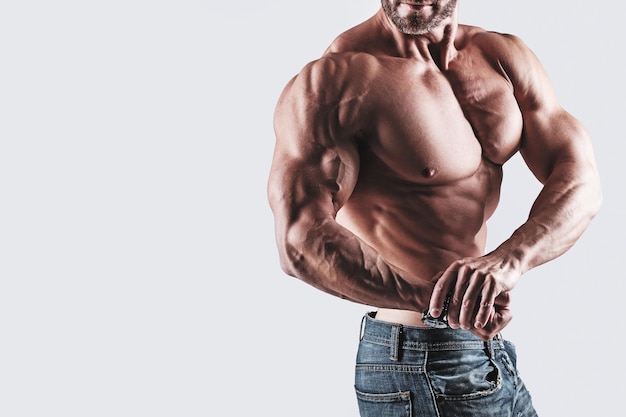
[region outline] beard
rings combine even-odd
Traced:
[[[432,15],[428,17],[424,17],[417,13],[413,13],[406,16],[401,15],[398,11],[398,5],[397,0],[381,0],[383,9],[388,17],[397,28],[406,35],[423,35],[429,32],[433,29],[441,24],[441,22],[450,17],[453,13],[456,7],[458,0],[444,0],[434,1],[432,5]]]

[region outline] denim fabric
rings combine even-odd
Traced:
[[[486,343],[466,330],[424,328],[399,325],[375,320],[370,312],[363,320],[355,374],[355,388],[361,417],[537,417],[530,396],[519,376],[516,367],[516,355],[514,345],[498,336]]]

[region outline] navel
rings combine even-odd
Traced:
[[[422,176],[426,178],[431,178],[435,176],[436,174],[436,169],[433,167],[427,167],[422,170]]]

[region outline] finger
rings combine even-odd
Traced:
[[[500,310],[495,310],[495,311],[491,319],[484,327],[480,328],[476,328],[472,329],[472,332],[485,341],[490,340],[510,323],[513,317],[512,311],[507,308]]]
[[[503,291],[496,297],[494,302],[495,306],[503,308],[509,308],[509,307],[511,303],[511,298],[510,291]]]
[[[462,302],[463,297],[464,289],[457,289],[456,287],[451,295],[450,300],[448,307],[447,318],[449,326],[454,329],[458,329],[460,327],[459,322],[460,307],[459,306]]]
[[[467,330],[471,329],[475,325],[477,312],[481,301],[481,285],[477,279],[477,272],[474,272],[471,277],[469,284],[466,290],[460,307],[459,322],[460,327]]]
[[[432,292],[428,309],[433,317],[439,317],[443,311],[443,307],[445,300],[447,296],[450,291],[450,285],[451,285],[449,281],[452,276],[449,272],[447,276],[445,271],[437,274],[434,278],[438,280],[437,281]]]
[[[495,283],[491,280],[485,280],[482,284],[480,299],[474,320],[473,327],[480,328],[489,322],[490,318],[494,311],[495,301],[496,296],[495,291]]]
[[[448,322],[450,326],[455,329],[460,328],[460,314],[461,310],[471,278],[474,273],[474,271],[470,268],[464,265],[458,268],[456,282],[453,294],[452,294],[448,309]]]
[[[479,304],[478,302],[478,307],[476,315],[474,321],[473,326],[478,328],[484,327],[490,320],[494,312],[494,304],[492,300],[488,299],[483,299],[481,298]]]

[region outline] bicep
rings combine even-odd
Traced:
[[[276,143],[268,188],[270,203],[276,218],[277,226],[285,231],[297,223],[305,227],[312,223],[335,217],[338,210],[350,196],[356,183],[359,161],[355,139],[338,135],[339,129],[332,125],[335,118],[332,113],[334,107],[323,105],[291,83],[279,101],[275,115],[275,123]]]
[[[580,169],[595,168],[591,140],[587,131],[577,119],[561,108],[555,110],[542,112],[530,112],[524,116],[524,133],[520,152],[528,166],[540,182],[545,183],[557,167],[567,167],[575,172]]]

